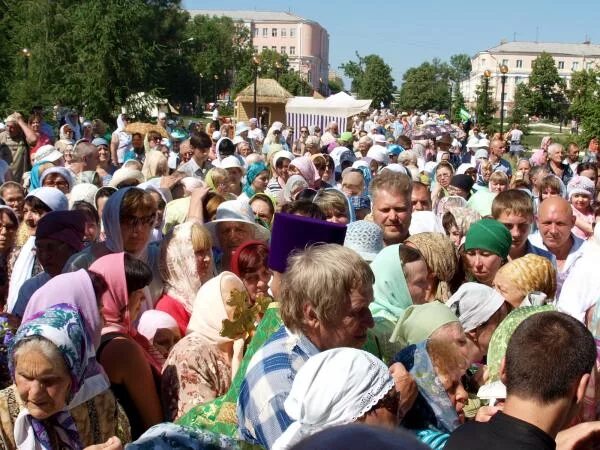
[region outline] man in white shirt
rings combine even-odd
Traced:
[[[264,134],[262,130],[258,127],[258,122],[257,118],[251,118],[249,121],[249,125],[248,138],[258,143],[262,143],[264,139]]]
[[[208,171],[213,167],[209,160],[209,154],[212,144],[211,138],[204,132],[199,132],[198,134],[194,134],[191,138],[183,142],[180,147],[180,152],[184,150],[188,146],[190,146],[193,152],[192,157],[189,161],[180,165],[177,171],[185,174],[190,177],[198,177],[204,179]]]

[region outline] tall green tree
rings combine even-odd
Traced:
[[[372,105],[379,108],[380,102],[387,106],[392,102],[395,89],[394,80],[391,74],[391,67],[385,63],[380,56],[373,54],[362,57],[357,53],[358,61],[350,61],[339,66],[351,80],[351,90],[357,94],[359,98],[366,99],[372,99]]]
[[[553,119],[562,117],[566,103],[566,95],[565,97],[566,84],[564,80],[560,77],[553,57],[549,53],[543,52],[532,62],[532,70],[527,85],[527,89],[523,88],[523,99],[525,104],[525,108],[528,114]]]
[[[335,94],[340,92],[344,90],[344,83],[342,79],[337,77],[333,79],[330,79],[328,83],[331,94]]]
[[[448,66],[438,61],[440,60],[435,60],[431,62],[425,62],[415,68],[411,68],[406,71],[403,77],[403,82],[399,93],[398,102],[401,109],[425,111],[429,109],[442,110],[448,109],[451,104],[451,96],[449,88]]]
[[[482,76],[479,84],[476,90],[476,105],[475,109],[477,121],[482,127],[487,128],[492,122],[493,116],[497,109],[493,96],[493,90],[488,81],[486,84],[486,79]]]
[[[511,111],[510,122],[518,124],[525,133],[525,128],[528,121],[526,119],[527,112],[526,108],[527,98],[526,99],[528,87],[525,83],[521,83],[517,85],[515,92],[513,107]]]
[[[570,116],[580,120],[580,143],[586,145],[592,137],[600,136],[600,70],[592,69],[574,72],[571,81],[571,86],[568,92],[568,97],[571,103],[569,110]]]
[[[450,79],[456,82],[459,82],[469,77],[472,68],[470,55],[465,54],[455,54],[450,57]]]
[[[464,97],[460,89],[456,89],[454,93],[454,97],[452,101],[452,105],[451,109],[452,113],[452,121],[457,122],[461,122],[463,121],[460,114],[461,110],[467,110]]]

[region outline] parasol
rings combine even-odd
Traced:
[[[158,132],[161,136],[165,138],[169,138],[167,131],[162,127],[156,124],[140,122],[136,122],[126,125],[125,131],[131,134],[135,133],[139,133],[145,136],[148,132],[153,131]]]

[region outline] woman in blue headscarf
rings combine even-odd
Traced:
[[[248,168],[246,174],[246,183],[243,192],[239,198],[244,198],[248,201],[253,196],[257,193],[263,193],[267,186],[269,179],[268,167],[261,161],[251,164]]]

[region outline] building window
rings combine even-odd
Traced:
[[[592,69],[593,66],[593,62],[587,62],[586,65],[586,69],[588,70]]]
[[[486,62],[485,58],[482,58],[480,61],[480,67],[485,67],[485,62]]]
[[[263,28],[262,31],[262,36],[264,37],[268,37],[268,28]]]
[[[573,71],[577,71],[579,68],[579,63],[577,62],[573,62],[572,65],[572,69]]]
[[[277,47],[276,46],[272,46],[271,49],[272,51],[276,52],[277,51]]]
[[[262,51],[264,51],[268,49],[268,47],[266,46],[262,46]]]
[[[282,28],[281,31],[281,37],[286,37],[287,35],[287,30],[286,28]]]
[[[516,60],[516,68],[522,68],[523,64],[523,61],[521,60]]]
[[[502,61],[502,65],[508,66],[508,59],[503,59]]]
[[[290,46],[289,50],[289,54],[291,55],[295,55],[296,54],[295,51],[295,46]]]
[[[259,28],[254,28],[254,37],[258,37],[259,35]]]
[[[272,37],[277,37],[277,28],[272,28],[271,34],[272,32]]]
[[[559,61],[558,64],[558,69],[564,69],[564,61]]]
[[[284,46],[282,46],[280,51],[282,55],[283,54],[286,54],[286,47]]]
[[[294,36],[295,38],[295,30],[296,32],[295,28],[290,28],[290,31],[289,36],[293,38]]]

